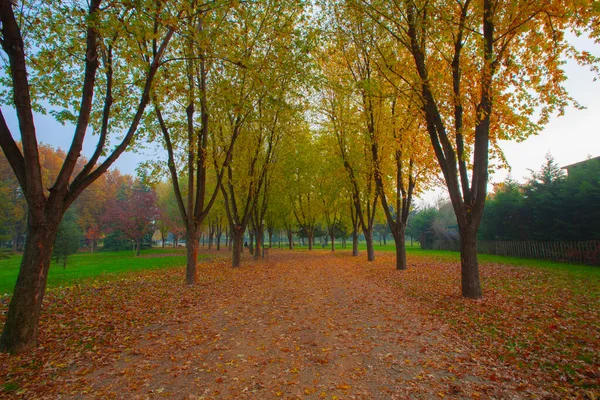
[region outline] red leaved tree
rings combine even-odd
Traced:
[[[129,194],[124,197],[115,199],[110,202],[101,220],[106,232],[120,231],[125,238],[134,241],[136,254],[139,256],[142,242],[145,236],[152,233],[155,230],[156,222],[160,215],[160,211],[157,205],[157,196],[154,190],[142,187],[136,187]]]

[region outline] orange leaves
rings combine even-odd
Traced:
[[[481,266],[488,295],[481,301],[463,300],[457,292],[458,263],[425,257],[411,257],[409,271],[395,271],[392,254],[380,254],[377,261],[368,265],[344,253],[272,251],[268,263],[253,263],[235,271],[218,262],[200,265],[201,284],[194,288],[182,285],[183,268],[132,274],[117,281],[96,281],[66,289],[51,290],[46,299],[40,346],[34,354],[18,357],[0,356],[0,396],[46,397],[134,397],[159,396],[179,398],[198,396],[241,399],[272,398],[340,399],[355,398],[427,397],[444,398],[485,398],[587,396],[583,384],[591,394],[598,375],[598,281],[531,269],[494,265]]]

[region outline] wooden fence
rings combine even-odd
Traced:
[[[522,258],[540,259],[577,264],[596,265],[600,265],[600,240],[578,242],[552,241],[478,241],[477,245],[478,253],[498,255]],[[440,250],[444,250],[459,251],[460,245],[458,242],[433,241],[433,249]]]

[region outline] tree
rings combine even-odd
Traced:
[[[372,155],[369,148],[365,146],[365,138],[369,123],[365,127],[364,120],[356,120],[357,116],[361,116],[360,111],[353,106],[354,102],[344,85],[348,84],[347,77],[342,76],[341,89],[335,89],[336,83],[322,94],[323,110],[328,120],[328,125],[325,132],[332,136],[337,148],[338,155],[346,172],[354,209],[353,216],[362,229],[367,246],[367,257],[369,261],[374,261],[375,257],[373,243],[373,230],[379,197],[379,193],[376,186]],[[342,55],[341,64],[351,72],[343,71],[342,75],[352,75],[352,66],[347,63],[351,62]],[[329,79],[337,79],[334,75],[336,69],[333,67]],[[353,235],[357,239],[357,232]],[[332,54],[329,59],[333,59]],[[355,78],[351,78],[356,83]],[[357,240],[353,242],[357,244]]]
[[[233,242],[232,266],[239,267],[244,232],[254,218],[254,235],[260,244],[269,191],[270,174],[276,161],[276,153],[285,132],[281,126],[292,121],[290,130],[296,130],[298,114],[302,109],[300,85],[307,80],[305,72],[310,70],[310,60],[307,54],[312,42],[304,30],[305,18],[302,1],[269,1],[249,3],[240,8],[232,18],[236,18],[236,25],[229,32],[231,38],[236,40],[236,46],[230,46],[230,59],[239,60],[234,67],[227,62],[221,66],[218,85],[223,95],[219,100],[217,112],[222,122],[214,130],[219,133],[217,146],[221,148],[233,137],[238,137],[236,147],[229,162],[221,186]]]
[[[4,154],[0,152],[0,197],[2,201],[0,201],[0,235],[12,241],[12,251],[15,252],[20,249],[19,245],[22,241],[25,233],[26,223],[27,205],[18,181],[10,169],[10,166]]]
[[[112,2],[101,8],[101,0],[92,0],[86,10],[72,2],[41,2],[33,7],[26,3],[18,13],[35,13],[40,17],[30,19],[15,15],[13,1],[1,0],[0,5],[0,20],[2,24],[2,47],[8,61],[8,70],[2,81],[10,97],[1,100],[15,107],[22,143],[21,152],[4,118],[0,113],[0,145],[21,187],[28,206],[28,231],[22,262],[0,341],[0,350],[16,353],[35,347],[40,313],[53,246],[61,219],[67,209],[81,193],[105,172],[130,144],[149,100],[150,89],[163,54],[175,30],[170,8],[152,1],[144,1],[135,8],[128,2]],[[40,97],[53,107],[52,112],[59,121],[75,124],[73,139],[56,180],[49,186],[43,185],[34,114],[34,109],[41,109]],[[90,122],[100,137],[95,152],[80,172],[73,176]],[[106,150],[109,132],[124,129],[123,138],[112,151]],[[147,54],[148,45],[156,51]],[[106,153],[106,158],[99,163],[101,156]],[[135,75],[134,84],[128,78]]]
[[[321,211],[318,188],[316,182],[319,170],[314,166],[318,162],[318,149],[315,144],[316,138],[312,135],[308,126],[304,124],[295,134],[295,141],[287,145],[283,157],[283,164],[284,174],[287,178],[286,186],[287,201],[291,209],[291,214],[284,214],[284,222],[289,242],[292,248],[294,225],[299,229],[299,234],[307,239],[309,251],[313,249],[315,229],[320,217]],[[293,218],[295,224],[291,223]]]
[[[477,258],[476,237],[483,213],[487,191],[490,152],[500,154],[497,144],[498,139],[521,139],[539,131],[554,111],[561,111],[570,100],[563,86],[565,74],[561,67],[564,54],[571,55],[583,62],[589,60],[567,43],[564,32],[586,21],[592,10],[578,3],[549,0],[495,2],[491,0],[473,1],[408,1],[400,3],[386,0],[370,2],[361,0],[349,2],[360,8],[410,54],[413,64],[403,75],[410,82],[417,78],[416,88],[432,146],[441,169],[457,219],[461,241],[461,284],[463,297],[478,298],[482,296]],[[540,118],[536,121],[531,121],[536,113]]]
[[[155,223],[161,213],[157,206],[157,196],[153,189],[142,186],[138,183],[134,188],[127,193],[121,198],[114,199],[109,205],[106,212],[102,218],[103,226],[110,232],[118,232],[134,243],[134,250],[137,256],[139,256],[144,238],[149,235],[151,236],[155,229]]]
[[[589,160],[573,168],[568,177],[557,164],[549,153],[539,171],[531,171],[531,177],[523,184],[508,180],[496,186],[494,192],[489,196],[480,230],[480,238],[486,240],[529,240],[552,241],[556,240],[573,241],[593,240],[598,237],[597,225],[600,219],[597,204],[597,199],[600,192],[600,163],[596,160]]]
[[[348,191],[346,181],[346,171],[341,163],[340,163],[334,148],[333,150],[324,137],[315,143],[319,156],[320,161],[313,167],[317,172],[316,182],[317,186],[317,191],[321,204],[321,214],[324,221],[327,234],[331,241],[331,250],[335,252],[335,237],[340,238],[342,220],[345,208],[344,207],[348,199],[344,196]]]
[[[76,253],[80,246],[80,244],[83,234],[77,222],[77,216],[74,209],[69,209],[65,214],[59,226],[53,249],[53,259],[58,263],[62,261],[63,268],[66,268],[68,256]]]
[[[210,114],[209,93],[210,75],[217,64],[211,58],[220,56],[215,43],[221,38],[227,38],[223,31],[229,27],[220,25],[234,9],[233,3],[228,1],[203,4],[195,1],[190,3],[184,27],[184,34],[174,47],[183,57],[174,52],[172,67],[164,71],[165,78],[175,75],[175,79],[166,79],[164,85],[156,90],[154,105],[156,117],[168,155],[168,169],[181,221],[185,229],[187,257],[186,270],[186,281],[189,286],[198,283],[197,268],[197,260],[201,227],[216,199],[224,171],[231,158],[231,153],[239,132],[232,135],[222,152],[222,166],[217,166],[216,179],[211,188],[207,184],[210,166],[210,154],[208,150]],[[176,161],[177,150],[185,154],[185,164],[179,167]],[[183,189],[180,181],[182,172],[186,176],[187,188]],[[172,85],[172,81],[176,82],[175,91]],[[199,106],[199,118],[195,112]]]
[[[521,185],[509,178],[504,182],[495,186],[495,190],[488,197],[479,233],[479,238],[483,240],[529,240],[530,215],[527,214],[524,205],[525,198]]]
[[[407,232],[410,236],[418,239],[422,248],[427,248],[425,241],[427,232],[432,232],[433,221],[435,220],[438,210],[434,207],[429,207],[427,206],[420,209],[414,210],[413,214],[408,222],[407,228]]]

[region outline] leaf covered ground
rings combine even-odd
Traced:
[[[225,258],[200,264],[201,283],[193,288],[185,286],[183,268],[137,272],[110,279],[95,279],[73,287],[52,289],[46,295],[40,328],[39,348],[22,356],[0,355],[0,397],[29,398],[226,398],[245,399],[292,398],[320,399],[468,398],[597,398],[600,388],[600,275],[574,275],[567,272],[494,264],[481,265],[485,298],[476,302],[459,297],[459,266],[457,262],[427,257],[409,257],[408,271],[395,271],[393,255],[380,252],[374,264],[346,253],[273,251],[264,262],[245,261],[243,268],[233,270]],[[4,313],[9,300],[5,296],[1,306]]]

